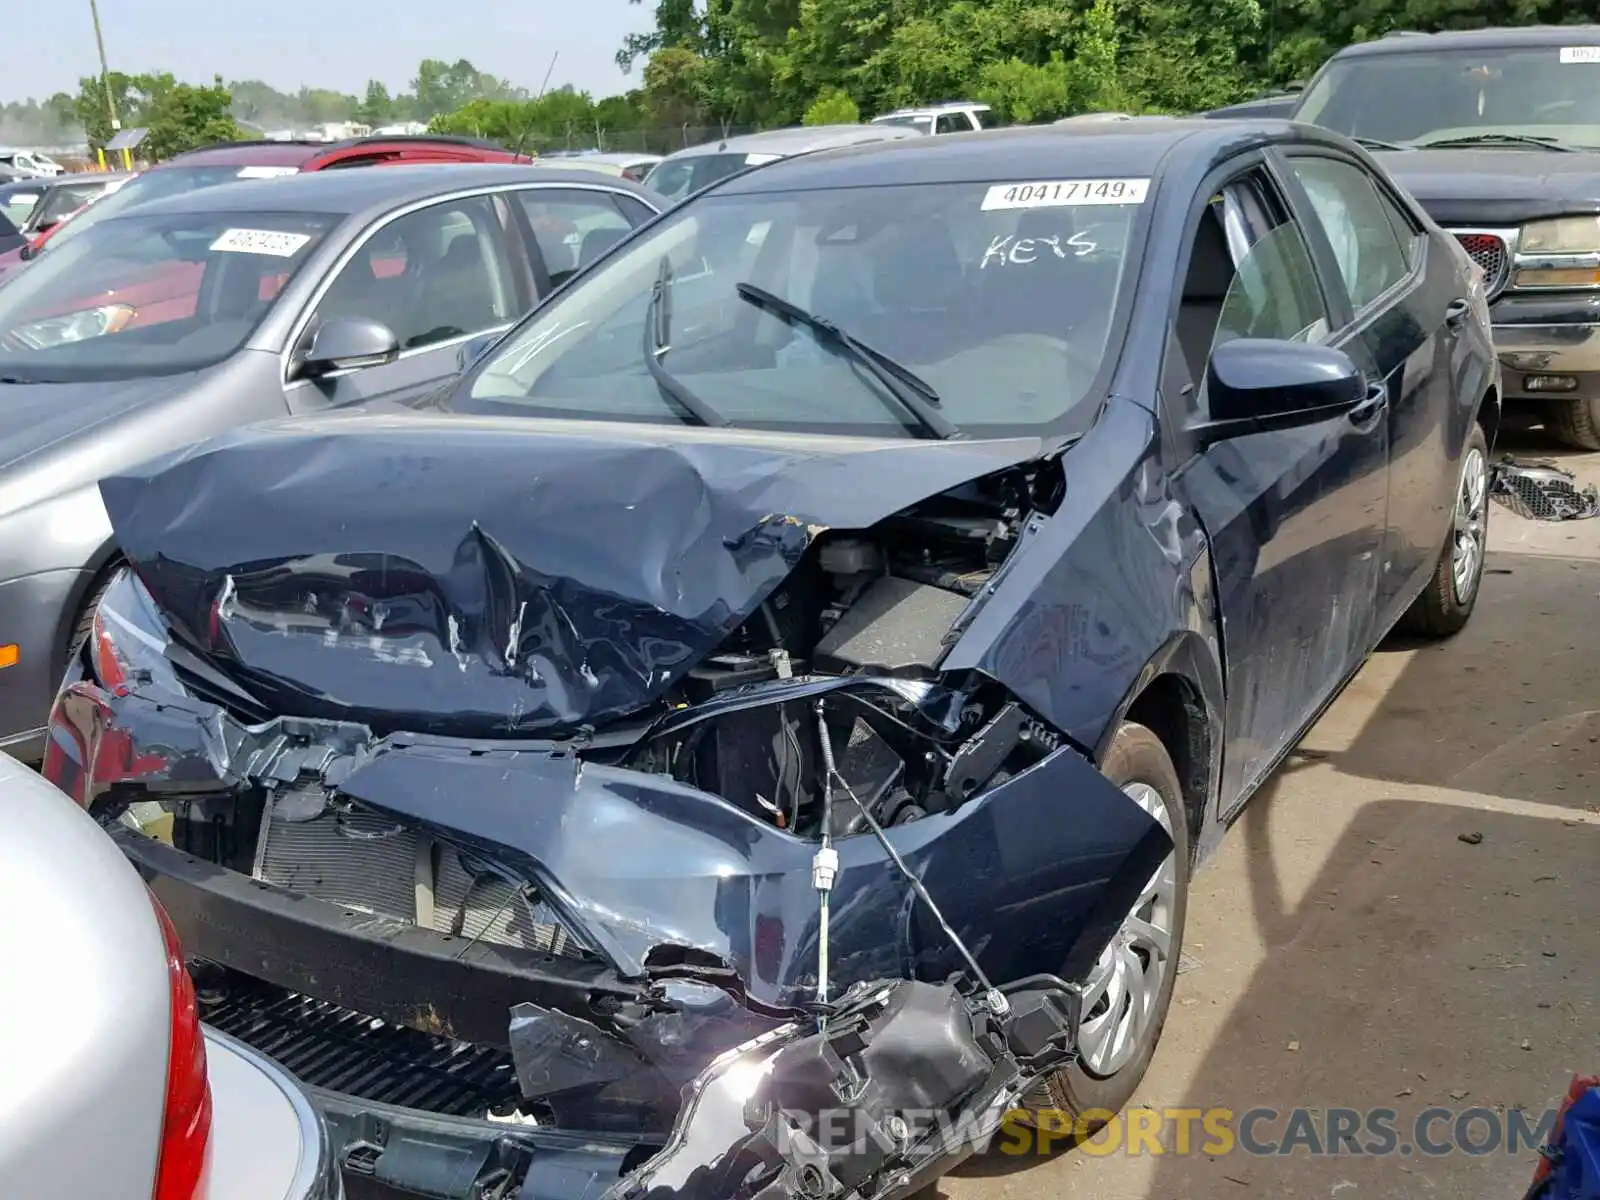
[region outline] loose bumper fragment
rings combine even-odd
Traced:
[[[1525,519],[1549,522],[1586,519],[1600,516],[1600,493],[1594,485],[1579,486],[1573,474],[1548,462],[1522,463],[1508,457],[1493,467],[1490,496]]]

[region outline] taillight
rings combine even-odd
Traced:
[[[170,918],[152,892],[151,899],[165,938],[171,996],[171,1030],[167,1082],[158,1171],[153,1200],[192,1200],[201,1193],[208,1165],[212,1107],[207,1069],[204,1038],[192,982],[185,968],[182,950]]]

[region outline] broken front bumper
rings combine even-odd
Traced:
[[[811,872],[815,846],[720,798],[660,776],[582,761],[569,747],[397,736],[381,740],[340,722],[281,719],[248,726],[217,705],[154,685],[115,693],[81,680],[65,689],[52,715],[46,775],[84,805],[108,818],[138,801],[236,795],[306,786],[478,853],[533,885],[589,953],[562,957],[454,935],[299,894],[185,853],[114,821],[113,834],[168,909],[189,954],[285,991],[340,1007],[352,1022],[379,1020],[449,1042],[512,1049],[521,1095],[549,1100],[565,1127],[585,1129],[586,1141],[549,1128],[498,1125],[374,1101],[357,1086],[287,1063],[316,1090],[350,1170],[393,1179],[422,1194],[476,1196],[427,1183],[456,1154],[457,1171],[520,1171],[533,1181],[553,1153],[598,1156],[557,1172],[567,1183],[526,1183],[520,1194],[569,1200],[665,1134],[672,1120],[652,1120],[719,1055],[801,1012],[817,993],[819,910]],[[1059,749],[955,809],[886,830],[885,838],[938,901],[945,917],[996,984],[1036,976],[1082,977],[1171,847],[1163,829],[1073,750]],[[947,980],[963,965],[874,836],[841,837],[829,932],[835,988],[902,979]],[[845,683],[794,680],[771,690],[812,696]],[[586,1098],[573,1125],[564,1121],[562,1104],[581,1091]]]

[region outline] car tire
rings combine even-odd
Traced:
[[[1600,450],[1600,396],[1564,401],[1552,406],[1547,423],[1548,430],[1565,445],[1584,450]]]
[[[1168,947],[1149,1017],[1131,1052],[1105,1054],[1106,1038],[1097,1035],[1094,1048],[1086,1045],[1084,1032],[1099,1022],[1098,1029],[1121,1023],[1109,1013],[1108,996],[1118,988],[1094,985],[1097,977],[1115,960],[1129,928],[1119,933],[1086,982],[1086,1007],[1080,1025],[1080,1058],[1057,1072],[1027,1099],[1036,1119],[1040,1108],[1051,1107],[1089,1134],[1126,1106],[1149,1066],[1170,1007],[1180,959],[1186,912],[1190,865],[1189,824],[1179,777],[1167,748],[1149,727],[1130,722],[1119,726],[1099,767],[1104,775],[1152,812],[1172,834],[1173,853],[1157,872],[1128,921],[1141,914],[1159,918],[1162,911],[1145,903],[1153,891],[1164,895]],[[1145,980],[1149,980],[1149,949],[1129,944],[1128,949],[1145,960]]]
[[[79,610],[57,673],[58,680],[65,674],[84,647],[92,633],[95,612],[101,600],[109,588],[116,575],[117,564],[101,572],[92,585]]]
[[[1401,619],[1399,627],[1403,632],[1434,639],[1450,638],[1465,626],[1474,610],[1481,587],[1488,537],[1490,472],[1486,437],[1481,427],[1475,424],[1464,447],[1451,526],[1433,573],[1426,586]],[[1463,564],[1462,556],[1470,553],[1470,561]],[[1465,569],[1458,578],[1458,568]]]

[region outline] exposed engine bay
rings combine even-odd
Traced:
[[[957,1153],[948,1129],[916,1126],[937,1110],[969,1131],[1072,1057],[1082,978],[1172,844],[1160,824],[1097,771],[1087,754],[986,670],[945,665],[1066,494],[1061,459],[1018,441],[855,449],[835,456],[773,448],[536,437],[521,446],[496,435],[441,455],[411,421],[363,438],[252,437],[102,488],[133,568],[110,586],[53,722],[51,777],[105,823],[163,901],[191,955],[206,1019],[279,1057],[349,1117],[352,1154],[381,1176],[386,1145],[365,1105],[491,1122],[519,1137],[566,1129],[636,1141],[616,1194],[888,1196]],[[726,1064],[756,1059],[774,1090],[760,1120],[709,1115]],[[395,474],[394,463],[426,463],[433,489],[475,491],[470,529]],[[871,1126],[865,1140],[823,1146],[796,1113],[846,1108]],[[296,473],[290,497],[340,517],[258,521],[254,498]],[[375,488],[394,498],[383,513],[362,502]]]
[[[1041,723],[981,683],[964,697],[952,727],[942,727],[890,693],[839,692],[822,706],[808,700],[733,707],[700,720],[686,720],[696,708],[737,694],[754,698],[752,685],[813,676],[867,676],[880,679],[929,682],[939,679],[937,664],[1034,514],[1054,511],[1065,485],[1053,461],[987,477],[893,515],[869,531],[828,531],[816,539],[791,575],[721,647],[690,671],[664,702],[669,714],[613,759],[596,745],[595,757],[678,780],[720,796],[800,836],[815,838],[823,831],[823,763],[818,721],[823,720],[843,779],[873,818],[888,826],[954,808],[1004,769],[1015,771],[1060,744]],[[851,804],[833,808],[832,836],[866,832],[865,816]]]

